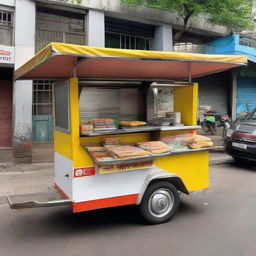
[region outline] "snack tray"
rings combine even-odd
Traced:
[[[129,163],[143,161],[150,160],[156,157],[160,157],[172,155],[197,152],[204,151],[206,151],[214,147],[203,148],[199,149],[193,149],[178,151],[174,151],[165,153],[157,154],[153,154],[149,156],[135,157],[127,159],[123,159],[117,160],[119,159],[110,160],[100,161],[96,159],[95,158],[87,148],[88,147],[84,147],[90,155],[94,162],[96,164],[100,166],[112,165]]]
[[[135,157],[127,159],[118,159],[108,160],[100,161],[95,158],[87,148],[88,147],[84,147],[87,151],[91,157],[95,164],[99,165],[100,166],[112,165],[128,163],[143,161],[149,160],[153,159],[153,155],[139,157]]]

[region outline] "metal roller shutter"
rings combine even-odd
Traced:
[[[223,114],[228,113],[228,105],[229,85],[230,81],[229,83],[228,75],[224,73],[220,73],[211,75],[196,79],[195,81],[199,83],[199,106],[211,106],[217,112],[219,112]]]
[[[237,116],[240,116],[240,113],[244,112],[251,111],[255,108],[256,108],[256,82],[255,78],[244,77],[238,76],[237,83],[237,107],[236,105],[237,112]]]
[[[12,143],[12,82],[8,81],[0,81],[0,147],[11,147]]]

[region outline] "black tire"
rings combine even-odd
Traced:
[[[171,182],[165,181],[157,181],[159,182],[152,183],[147,189],[143,197],[142,201],[140,205],[140,212],[142,216],[148,223],[153,224],[158,224],[166,222],[170,220],[178,209],[180,200],[179,199],[179,194],[175,186],[170,183]]]
[[[211,123],[209,122],[208,124],[210,133],[211,135],[215,135],[217,131],[216,128],[216,124],[215,123]]]
[[[205,121],[207,120],[203,120],[201,123],[202,130],[207,134],[209,131],[209,127],[207,122]]]
[[[237,157],[232,156],[234,157],[233,158],[237,163],[242,165],[247,164],[249,164],[249,161],[245,159]]]
[[[226,133],[227,129],[225,124],[224,123],[222,134],[222,138],[225,138],[226,137]]]

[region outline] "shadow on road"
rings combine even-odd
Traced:
[[[137,206],[127,206],[103,209],[73,214],[69,208],[65,206],[59,206],[61,207],[34,209],[29,209],[16,212],[14,220],[11,224],[13,229],[16,230],[15,235],[19,236],[19,239],[35,239],[43,236],[52,237],[52,238],[62,236],[70,235],[71,233],[76,234],[90,235],[108,232],[125,227],[131,228],[136,226],[138,228],[145,228],[147,225],[140,216]],[[202,211],[200,207],[186,202],[186,197],[185,200],[181,199],[181,204],[179,209],[173,219],[178,218],[184,215],[196,215]],[[151,225],[147,227],[156,227]]]
[[[256,163],[250,162],[245,162],[247,161],[239,163],[237,162],[229,163],[228,165],[233,169],[231,170],[236,170],[246,172],[244,171],[249,171],[256,172]]]

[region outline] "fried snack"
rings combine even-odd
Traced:
[[[195,149],[205,148],[213,146],[213,143],[210,138],[209,138],[205,136],[199,135],[194,135],[194,136],[190,138],[187,142],[187,144],[190,148]]]
[[[154,154],[157,154],[169,152],[173,149],[171,147],[160,141],[150,141],[148,142],[140,142],[136,144],[141,148],[149,151]]]
[[[114,119],[106,118],[102,118],[98,119],[90,120],[91,125],[92,124],[99,123],[112,123],[110,124],[114,123]]]
[[[124,126],[140,126],[147,125],[147,122],[141,121],[121,121],[120,120],[119,125]]]
[[[85,132],[92,131],[94,127],[92,126],[94,125],[88,124],[81,124],[80,127],[80,131],[81,133]]]
[[[120,142],[119,138],[105,138],[104,140],[104,144],[107,145],[119,145],[120,143]]]
[[[148,152],[144,150],[134,146],[124,145],[126,146],[120,146],[108,147],[107,149],[110,153],[112,155],[116,158],[123,159],[138,157],[146,156],[150,156],[151,154]]]
[[[113,156],[103,147],[87,147],[87,149],[93,157],[99,161],[113,160]]]
[[[116,128],[114,124],[114,120],[112,119],[105,118],[101,118],[99,119],[91,120],[90,123],[91,124],[94,126],[94,130],[103,130],[114,129]]]

